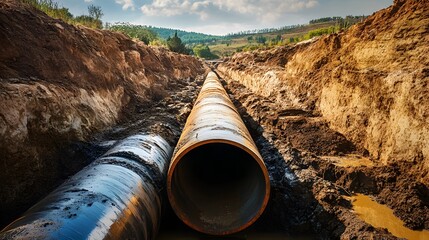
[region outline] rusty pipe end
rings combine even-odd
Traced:
[[[168,196],[173,209],[178,217],[191,228],[204,233],[214,235],[226,235],[241,231],[255,222],[263,212],[268,202],[270,191],[269,175],[260,155],[247,147],[237,142],[223,139],[211,139],[193,144],[176,153],[168,172],[167,187]]]

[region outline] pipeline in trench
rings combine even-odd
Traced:
[[[298,177],[288,167],[284,158],[259,129],[250,127],[255,144],[235,108],[232,104],[220,104],[219,108],[227,113],[217,115],[211,101],[226,100],[228,95],[215,87],[207,88],[214,96],[197,100],[190,116],[186,127],[176,148],[169,174],[169,196],[176,205],[172,204],[173,209],[160,207],[166,203],[166,197],[164,192],[168,162],[171,156],[171,148],[162,138],[152,135],[136,135],[119,142],[112,149],[76,175],[27,212],[24,216],[8,226],[0,235],[0,239],[25,238],[124,238],[149,239],[312,239],[325,236],[338,236],[342,232],[330,235],[322,231],[316,235],[312,234],[325,226],[331,227],[336,220],[325,213],[317,203],[311,193],[311,185],[298,181]],[[269,183],[266,179],[271,179],[271,199],[263,215],[269,189]],[[230,112],[234,117],[222,125],[222,121]],[[163,209],[163,221],[159,235],[156,235],[161,222],[161,209]],[[184,222],[188,225],[182,223],[181,211],[188,215]],[[221,237],[208,235],[204,233],[219,235],[227,233],[231,235]],[[250,120],[248,115],[245,120],[249,127]],[[193,230],[186,225],[194,226],[199,232]],[[289,162],[298,158],[294,155]],[[265,165],[261,160],[264,155]],[[208,116],[202,119],[198,116]],[[264,169],[266,163],[268,168]]]
[[[170,145],[159,136],[143,135],[135,135],[121,141],[105,154],[70,179],[26,212],[23,216],[3,229],[0,235],[0,239],[27,238],[69,238],[73,239],[92,238],[100,239],[109,238],[117,239],[121,238],[154,239],[158,229],[161,213],[161,193],[165,183],[166,172],[171,153]],[[177,147],[170,169],[168,191],[173,208],[184,222],[199,231],[216,235],[222,235],[240,231],[249,226],[261,215],[267,203],[269,194],[269,178],[264,164],[247,130],[215,75],[210,73],[190,117]]]
[[[167,191],[172,208],[180,219],[190,227],[201,232],[214,235],[225,235],[237,232],[246,228],[256,221],[266,207],[270,192],[270,183],[267,170],[254,142],[225,90],[214,72],[209,72],[186,123],[172,159],[167,179]]]

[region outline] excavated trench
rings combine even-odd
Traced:
[[[426,239],[428,232],[412,230],[408,227],[399,228],[398,225],[374,225],[367,217],[389,218],[393,223],[403,222],[393,215],[393,210],[389,216],[381,211],[360,212],[361,208],[390,209],[372,200],[362,205],[360,198],[375,199],[385,204],[375,188],[386,181],[375,173],[371,174],[372,170],[379,171],[384,167],[377,167],[375,163],[368,158],[364,149],[360,149],[342,135],[330,129],[324,119],[310,112],[298,109],[292,105],[279,106],[269,99],[256,95],[237,82],[228,78],[223,84],[251,134],[265,162],[269,173],[271,185],[271,196],[264,214],[249,228],[241,232],[222,238],[205,235],[192,230],[180,221],[169,207],[166,212],[158,239],[307,239],[370,238],[395,239],[402,236],[411,239]],[[389,166],[382,177],[388,177]],[[408,197],[414,194],[402,193]],[[355,193],[363,193],[367,195],[355,195]]]
[[[264,212],[249,228],[221,239],[395,239],[399,238],[429,239],[429,198],[427,162],[427,54],[428,16],[427,1],[395,0],[392,6],[377,13],[349,30],[296,45],[261,51],[238,54],[218,66],[222,83],[248,130],[266,166],[270,184],[270,197]],[[3,183],[1,190],[0,223],[3,227],[15,219],[49,192],[64,182],[60,188],[29,212],[12,235],[0,235],[4,239],[13,238],[15,233],[37,238],[37,234],[67,226],[67,222],[77,221],[82,232],[70,227],[64,233],[101,237],[107,229],[124,238],[136,238],[120,233],[133,233],[144,239],[220,239],[196,232],[182,223],[169,205],[163,167],[148,160],[149,150],[160,146],[144,143],[149,135],[166,140],[163,155],[176,145],[205,77],[191,78],[204,71],[201,63],[189,56],[177,55],[160,48],[151,48],[135,42],[120,34],[74,27],[14,1],[1,1],[0,13],[3,53],[1,57],[1,107],[2,136],[0,150],[5,171],[0,176]],[[215,185],[212,180],[219,169],[205,166],[189,159],[178,169],[191,174],[191,179],[180,179],[192,195]],[[262,193],[262,183],[243,174],[242,178],[224,177],[223,182],[233,181],[237,183],[226,190],[233,195],[238,185],[252,184]],[[239,165],[253,164],[243,169],[250,175],[261,175],[252,158],[238,150],[235,156],[247,156]],[[366,146],[360,138],[368,129],[373,135]],[[218,144],[206,149],[198,149],[213,155],[219,152]],[[155,196],[156,204],[147,211],[149,196]],[[162,215],[161,229],[155,238],[159,224],[152,221]],[[26,221],[36,220],[34,227],[42,231],[33,231]],[[193,178],[205,180],[194,186]],[[37,213],[50,212],[47,219]],[[211,156],[208,163],[216,163],[217,159]],[[261,198],[249,205],[258,206]],[[199,158],[202,153],[189,151]],[[238,167],[230,169],[230,173],[238,171]],[[186,195],[178,201],[186,203]],[[33,38],[36,31],[41,38]],[[250,196],[246,188],[243,195]],[[115,123],[119,124],[107,131]]]
[[[406,176],[400,177],[406,171],[401,167],[383,169],[379,166],[369,170],[365,167],[375,164],[365,157],[365,152],[358,149],[342,135],[330,129],[321,117],[309,112],[286,105],[280,107],[268,99],[257,95],[231,79],[222,82],[251,135],[267,167],[271,188],[270,199],[262,216],[251,226],[243,231],[220,238],[200,233],[189,228],[176,216],[168,203],[166,190],[161,192],[162,206],[162,223],[157,239],[285,239],[311,239],[362,238],[374,236],[385,239],[396,239],[387,230],[374,227],[360,218],[353,211],[354,207],[352,202],[353,192],[373,195],[380,203],[386,203],[387,195],[393,188],[395,181],[405,181]],[[177,81],[170,89],[167,97],[150,106],[135,106],[139,113],[134,116],[128,116],[121,125],[95,136],[93,143],[85,144],[87,152],[103,152],[125,137],[141,133],[155,133],[166,139],[171,147],[175,145],[203,82],[202,78]],[[424,212],[416,210],[427,195],[427,189],[417,186],[411,186],[407,192],[400,192],[417,203],[408,206],[415,210],[416,216],[422,216],[420,221],[424,223]],[[418,225],[418,217],[405,223],[412,226]],[[80,168],[87,164],[87,160],[82,160]],[[398,212],[403,205],[393,209]]]

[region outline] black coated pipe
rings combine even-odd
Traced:
[[[45,198],[27,211],[23,216],[6,227],[0,234],[0,239],[154,239],[159,228],[161,213],[161,205],[160,190],[164,188],[168,165],[172,150],[168,143],[159,136],[145,135],[135,135],[122,141],[101,157],[85,168],[55,190]]]

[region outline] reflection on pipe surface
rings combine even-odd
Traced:
[[[161,208],[160,190],[164,187],[168,164],[172,149],[165,140],[158,136],[144,135],[135,135],[120,142],[105,154],[74,176],[37,204],[31,208],[20,218],[5,228],[0,234],[0,239],[154,239],[159,228]]]
[[[174,152],[167,179],[167,191],[170,202],[175,212],[182,221],[194,229],[204,233],[215,235],[225,235],[240,231],[251,225],[262,214],[268,201],[270,188],[267,170],[254,142],[239,115],[215,74],[210,71],[193,108]]]

